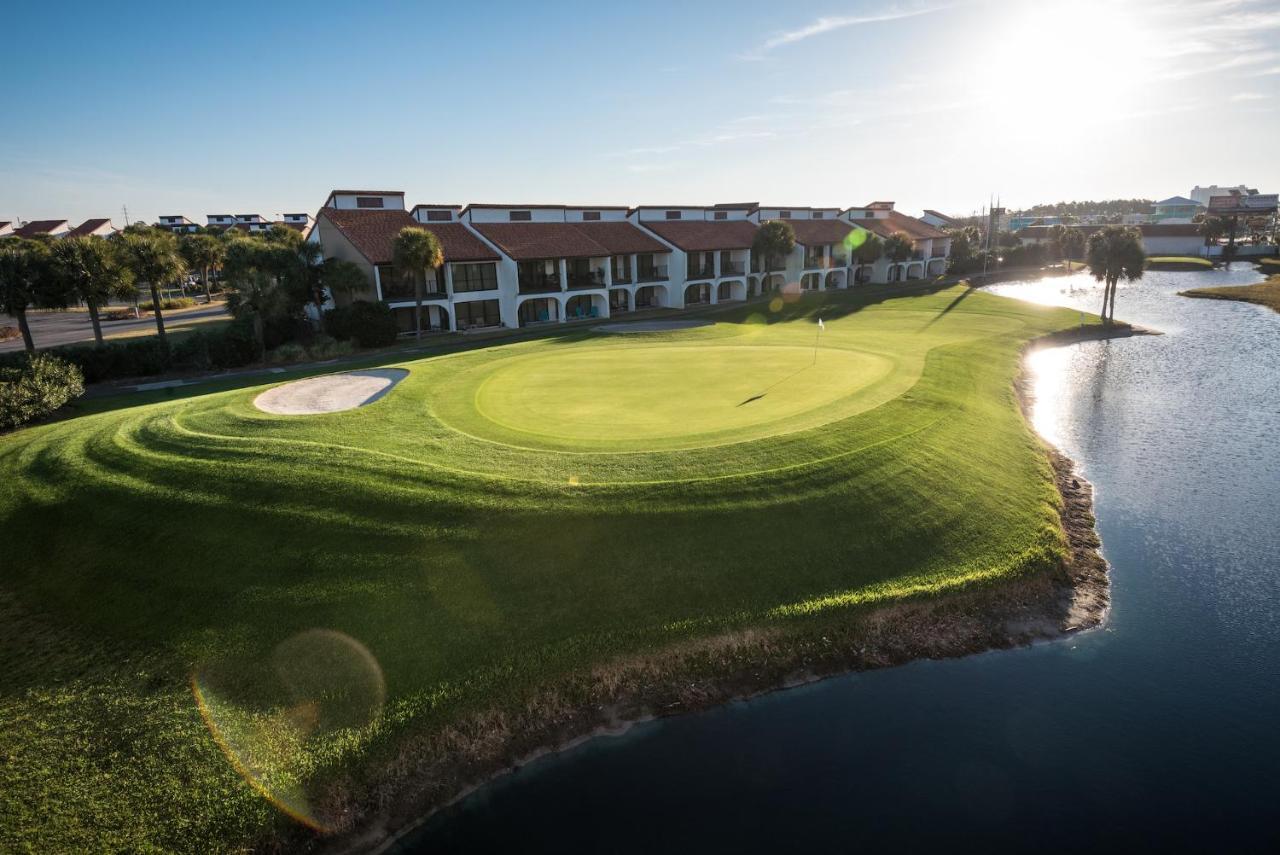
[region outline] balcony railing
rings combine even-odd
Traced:
[[[831,256],[828,261],[829,262],[827,266],[830,268],[840,268],[847,267],[849,263],[849,260],[847,256]]]
[[[946,250],[934,249],[931,252],[930,258],[946,258]]]
[[[588,289],[603,288],[605,283],[603,274],[597,271],[593,271],[585,273],[570,273],[568,276],[568,287],[571,289]]]
[[[803,262],[803,269],[818,269],[825,266],[824,259],[821,257],[806,257]]]
[[[536,293],[557,292],[561,290],[558,275],[549,274],[540,276],[523,276],[519,278],[518,289],[520,293]]]
[[[659,282],[668,280],[668,268],[664,265],[658,265],[648,269],[641,269],[638,274],[637,282]]]
[[[745,263],[742,261],[722,261],[721,266],[721,276],[732,275],[742,275],[745,271]]]
[[[687,269],[686,280],[696,280],[711,279],[715,278],[714,266],[710,265],[702,265],[700,266],[692,266]]]
[[[631,284],[632,279],[629,272],[614,270],[612,276],[612,283],[615,285],[622,285]]]

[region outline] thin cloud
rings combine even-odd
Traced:
[[[1264,93],[1252,92],[1241,92],[1231,96],[1230,100],[1233,102],[1245,102],[1267,100],[1270,96]]]
[[[756,60],[763,59],[764,54],[783,46],[794,44],[801,41],[845,28],[917,17],[949,8],[948,4],[910,9],[892,9],[877,14],[842,16],[822,16],[808,24],[793,30],[782,32],[765,40],[757,49],[740,57],[747,60]]]

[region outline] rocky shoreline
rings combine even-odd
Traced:
[[[1093,490],[1068,457],[1045,444],[1045,450],[1061,500],[1060,517],[1068,548],[1067,558],[1050,570],[946,596],[863,608],[792,629],[739,630],[610,664],[539,696],[517,711],[491,711],[431,734],[409,737],[391,762],[359,781],[336,782],[318,799],[318,812],[333,819],[329,837],[287,835],[269,845],[282,851],[383,852],[422,826],[430,817],[492,781],[544,755],[569,749],[599,735],[615,734],[651,718],[693,712],[846,673],[898,665],[921,658],[943,659],[1057,639],[1102,624],[1109,605],[1108,567],[1101,554],[1092,511]],[[1089,327],[1048,336],[1030,344],[1028,350],[1092,339],[1142,334],[1149,331],[1121,325],[1109,328]],[[1030,384],[1025,362],[1014,387],[1025,416],[1030,414]]]

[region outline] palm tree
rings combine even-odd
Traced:
[[[763,280],[767,283],[773,270],[774,260],[784,259],[794,251],[796,244],[794,228],[784,220],[770,220],[762,225],[756,232],[753,238],[751,249],[752,254],[763,261]]]
[[[320,317],[323,317],[323,307],[328,297],[335,297],[339,295],[350,296],[368,289],[370,284],[368,278],[360,267],[352,262],[334,257],[326,259],[321,266],[317,289],[312,298]]]
[[[420,338],[422,330],[421,320],[424,282],[429,272],[439,268],[444,262],[442,247],[436,236],[428,230],[416,227],[406,226],[399,231],[393,245],[393,264],[403,277],[413,279],[415,292],[415,337]]]
[[[80,236],[59,240],[50,247],[50,261],[53,275],[67,291],[84,302],[88,309],[96,345],[101,347],[104,343],[99,312],[99,308],[107,304],[111,298],[128,296],[135,290],[128,270],[121,265],[118,256],[102,237]]]
[[[210,272],[220,266],[225,256],[225,243],[212,234],[198,233],[183,236],[180,241],[180,250],[184,259],[190,268],[201,271],[201,279],[206,298],[206,304],[211,303]]]
[[[1146,257],[1143,247],[1141,234],[1137,229],[1120,226],[1107,226],[1091,234],[1087,244],[1086,261],[1095,280],[1105,282],[1102,315],[1104,324],[1110,325],[1114,320],[1115,297],[1119,280],[1135,281],[1143,277]]]
[[[158,335],[163,346],[168,347],[161,307],[160,288],[177,280],[186,275],[187,267],[179,252],[176,238],[170,233],[156,229],[139,229],[131,232],[127,230],[121,236],[120,249],[124,266],[131,272],[136,280],[146,283],[150,291]]]
[[[11,315],[17,320],[27,352],[34,354],[35,346],[27,315],[29,308],[66,308],[68,296],[51,274],[48,246],[43,242],[11,237],[0,241],[0,312]]]
[[[1226,228],[1226,224],[1220,217],[1214,216],[1207,216],[1199,223],[1199,234],[1204,237],[1206,247],[1213,245],[1218,241],[1225,232]]]
[[[895,232],[885,239],[883,249],[884,256],[888,258],[895,265],[904,262],[909,259],[914,251],[913,242],[909,236],[902,232]]]
[[[875,234],[860,229],[850,233],[851,235],[860,232],[866,235],[861,243],[853,249],[852,254],[859,267],[874,265],[884,255],[884,242]],[[963,240],[965,235],[959,234],[958,238]],[[857,271],[855,271],[855,282],[857,279]]]
[[[1086,240],[1084,233],[1077,229],[1071,228],[1066,230],[1062,240],[1062,253],[1069,269],[1072,263],[1082,252],[1085,246]]]

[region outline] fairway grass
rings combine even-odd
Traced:
[[[583,330],[393,364],[410,372],[389,394],[357,410],[314,416],[276,416],[253,407],[265,385],[182,397],[119,398],[71,419],[0,436],[0,517],[7,554],[0,577],[0,850],[132,849],[225,850],[307,827],[345,827],[338,806],[362,805],[408,741],[425,739],[460,769],[474,762],[475,733],[460,724],[530,709],[531,698],[591,696],[612,664],[739,633],[785,634],[856,617],[865,605],[939,596],[1048,570],[1065,554],[1059,504],[1044,450],[1020,414],[1012,385],[1027,341],[1078,325],[1078,312],[1034,306],[959,287],[925,295],[878,299],[847,292],[814,295],[775,312],[752,304],[718,315],[714,326],[625,336]]]
[[[1280,275],[1275,275],[1262,282],[1251,285],[1239,286],[1224,286],[1194,289],[1178,292],[1183,296],[1198,298],[1241,301],[1265,306],[1280,313]]]

